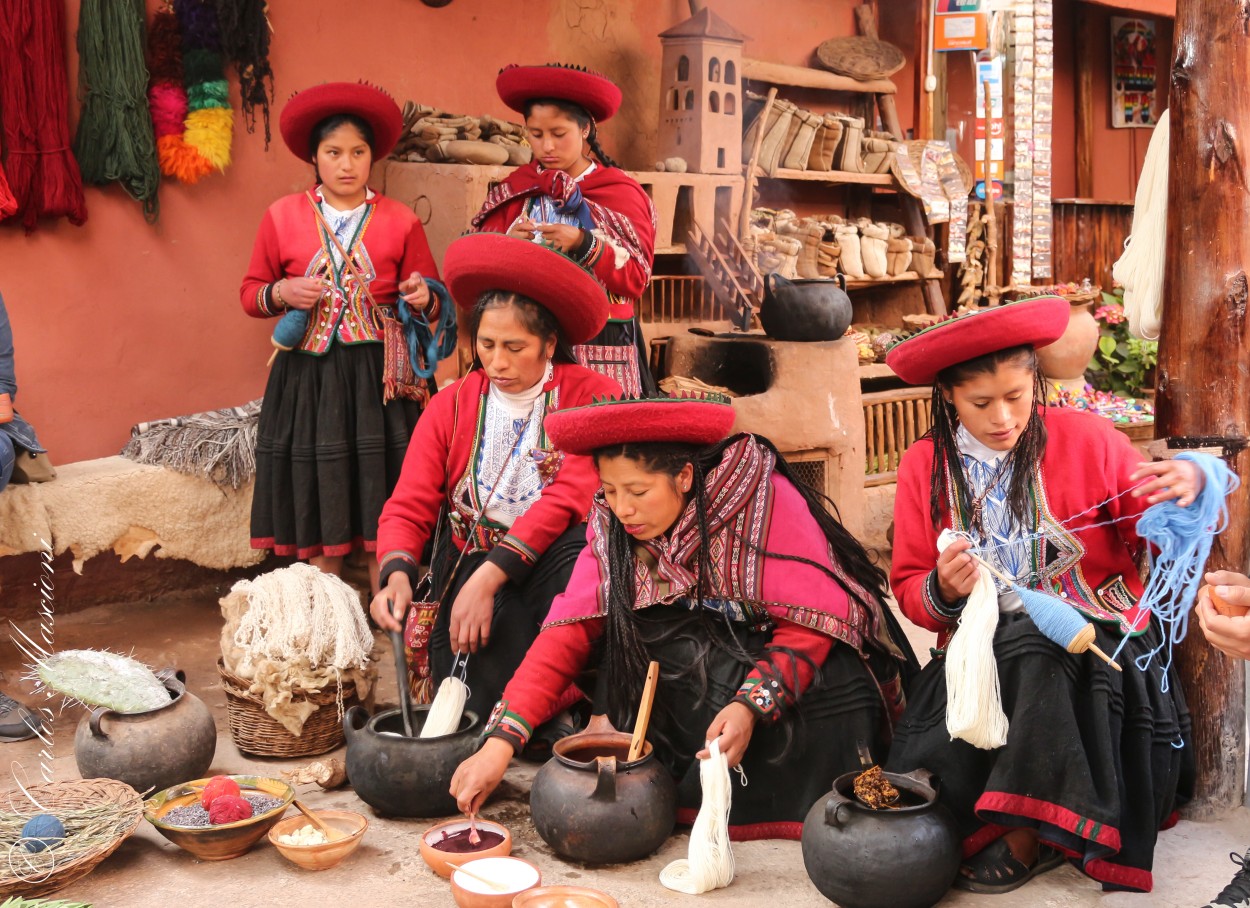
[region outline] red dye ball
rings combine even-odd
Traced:
[[[213,802],[217,797],[224,795],[240,796],[241,788],[231,777],[219,775],[211,778],[202,791],[200,799],[201,805],[206,809],[210,809]]]
[[[210,823],[216,825],[231,823],[247,819],[253,817],[253,807],[249,801],[237,795],[223,794],[213,799],[211,806],[208,808]]]

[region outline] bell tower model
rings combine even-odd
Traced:
[[[684,159],[689,173],[741,173],[742,113],[741,57],[746,37],[705,6],[697,15],[659,34],[662,44],[661,101],[657,160],[678,157]]]

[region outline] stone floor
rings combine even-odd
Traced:
[[[448,885],[425,867],[416,848],[417,834],[434,821],[378,819],[348,788],[326,793],[313,788],[299,795],[312,806],[342,808],[366,813],[371,824],[361,848],[339,867],[316,874],[298,869],[263,842],[242,858],[220,863],[201,862],[169,843],[147,823],[90,875],[57,895],[107,908],[177,904],[181,908],[278,905],[390,904],[452,906]],[[191,689],[211,707],[221,732],[212,771],[274,773],[302,761],[260,761],[240,755],[227,734],[225,701],[215,672],[220,616],[213,593],[201,596],[99,607],[57,618],[53,632],[56,649],[102,647],[130,653],[154,667],[174,665],[186,671]],[[1250,845],[1250,811],[1242,809],[1210,822],[1185,821],[1162,835],[1156,857],[1156,890],[1150,895],[1103,894],[1095,884],[1066,866],[1009,895],[996,898],[953,892],[941,905],[1067,908],[1078,906],[1187,908],[1202,905],[1228,881],[1234,868],[1227,853]],[[535,768],[520,764],[511,771],[504,794],[483,812],[506,823],[517,838],[515,853],[539,865],[546,881],[594,886],[614,895],[622,906],[663,905],[692,899],[667,891],[658,884],[659,870],[669,861],[686,853],[687,836],[676,834],[656,856],[629,865],[600,868],[562,862],[536,837],[528,821],[527,790]],[[798,842],[754,842],[734,846],[738,874],[732,887],[703,896],[707,903],[729,906],[784,905],[788,908],[829,904],[805,877]],[[77,778],[72,737],[80,713],[68,709],[55,719],[52,765],[56,779]],[[33,701],[29,686],[17,680],[24,669],[10,640],[0,641],[0,667],[7,675],[4,689]],[[32,777],[39,773],[38,748],[32,741],[0,746],[0,755]],[[394,700],[394,683],[384,678],[379,693],[380,702]],[[22,626],[33,634],[35,621]]]

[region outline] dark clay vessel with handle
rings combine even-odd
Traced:
[[[845,290],[845,277],[839,274],[836,279],[788,279],[774,272],[764,276],[764,297],[759,314],[760,322],[768,336],[777,340],[806,342],[837,340],[844,335],[852,320],[852,307],[850,299]]]

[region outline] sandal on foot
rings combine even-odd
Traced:
[[[1064,859],[1062,854],[1050,846],[1039,843],[1037,860],[1031,866],[1027,866],[1015,858],[1005,840],[999,838],[961,866],[953,885],[958,888],[976,893],[999,894],[1015,890],[1036,876],[1059,866]],[[963,872],[965,868],[972,870],[972,876],[966,876]]]

